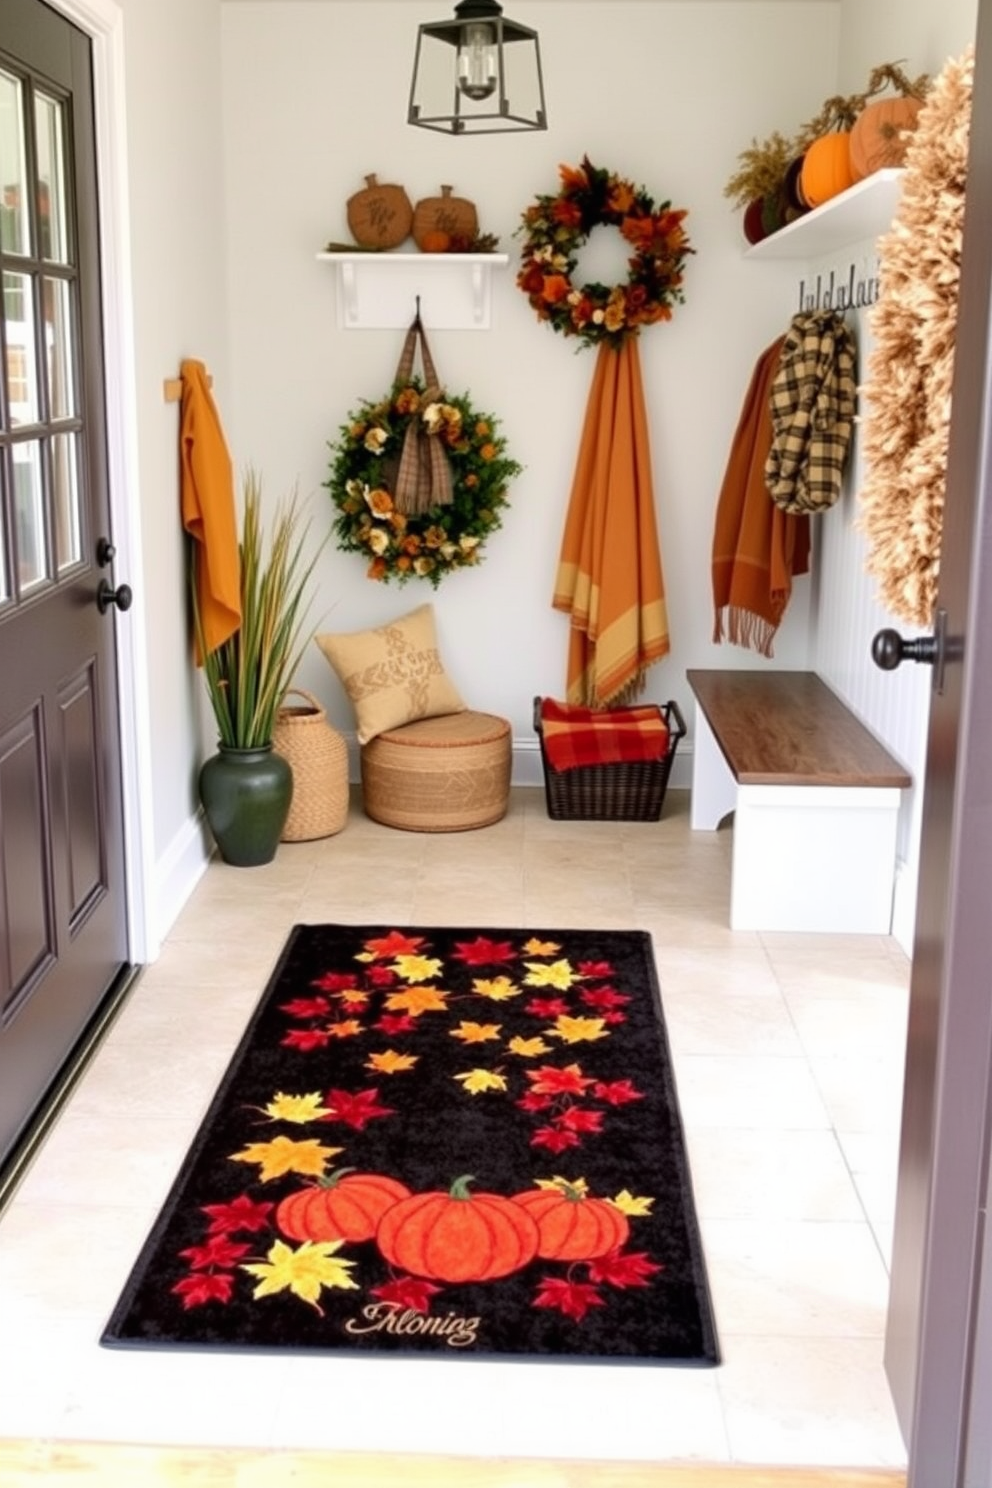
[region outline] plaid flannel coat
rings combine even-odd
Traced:
[[[789,513],[825,511],[837,501],[851,441],[856,403],[856,346],[841,314],[828,309],[794,315],[783,346],[778,371],[773,381],[769,399],[773,433],[772,443],[765,465],[765,483],[774,505]]]

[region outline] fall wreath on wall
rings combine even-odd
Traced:
[[[559,166],[561,188],[557,195],[540,195],[524,213],[520,230],[525,240],[517,281],[540,320],[548,322],[555,331],[588,344],[619,341],[642,326],[671,318],[673,304],[683,302],[683,269],[686,256],[692,252],[684,227],[685,210],[673,210],[668,200],[657,205],[647,191],[583,158],[579,167]],[[597,282],[574,284],[580,251],[596,226],[615,226],[632,249],[628,281],[611,287]]]
[[[340,429],[326,486],[338,511],[334,528],[339,548],[367,556],[369,579],[402,584],[413,578],[424,578],[435,588],[447,573],[479,564],[487,537],[501,526],[509,483],[523,469],[508,453],[495,416],[475,410],[467,395],[449,395],[413,376],[397,382],[383,399],[361,402]],[[397,468],[410,426],[416,424],[422,437],[439,442],[450,468],[450,499],[415,512],[400,510],[395,498]]]

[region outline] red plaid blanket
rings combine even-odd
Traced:
[[[660,708],[652,705],[602,711],[562,704],[546,698],[541,703],[541,730],[548,763],[556,772],[583,766],[629,762],[659,761],[666,755],[669,744],[669,731]]]

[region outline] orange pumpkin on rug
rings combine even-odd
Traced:
[[[814,140],[806,150],[800,177],[800,187],[803,199],[812,207],[818,206],[847,189],[853,184],[850,155],[849,133],[837,131],[823,135]]]
[[[393,1265],[416,1276],[451,1283],[486,1281],[507,1275],[527,1265],[537,1253],[539,1237],[536,1221],[515,1200],[490,1193],[469,1191],[470,1175],[457,1178],[448,1192],[432,1191],[405,1198],[387,1211],[376,1230],[376,1243],[383,1256]]]
[[[881,169],[899,167],[904,164],[909,134],[915,129],[922,101],[912,96],[893,96],[868,104],[857,118],[851,130],[849,140],[851,171],[854,182],[859,181]]]
[[[288,1195],[277,1207],[275,1221],[277,1228],[289,1239],[314,1242],[340,1240],[360,1242],[373,1238],[382,1216],[398,1202],[410,1196],[410,1190],[404,1184],[384,1175],[340,1169],[319,1182]]]
[[[550,1260],[573,1261],[591,1260],[622,1248],[629,1236],[629,1222],[621,1210],[605,1200],[589,1196],[581,1189],[558,1178],[552,1187],[532,1189],[514,1196],[514,1202],[526,1209],[537,1224],[539,1233],[538,1256]]]

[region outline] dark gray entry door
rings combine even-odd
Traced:
[[[0,33],[0,779],[0,1162],[7,1156],[127,959],[115,607],[102,614],[96,603],[99,580],[111,576],[91,50],[88,38],[40,0],[3,0]]]
[[[926,765],[919,892],[911,989],[900,1165],[886,1350],[886,1367],[910,1450],[910,1488],[988,1488],[988,1462],[978,1478],[967,1464],[988,1451],[989,1400],[976,1397],[976,1366],[989,1352],[991,1319],[983,1315],[980,1280],[988,1183],[992,1057],[992,317],[992,0],[980,0],[951,430],[938,607],[945,612],[949,642],[942,688],[935,668]]]

